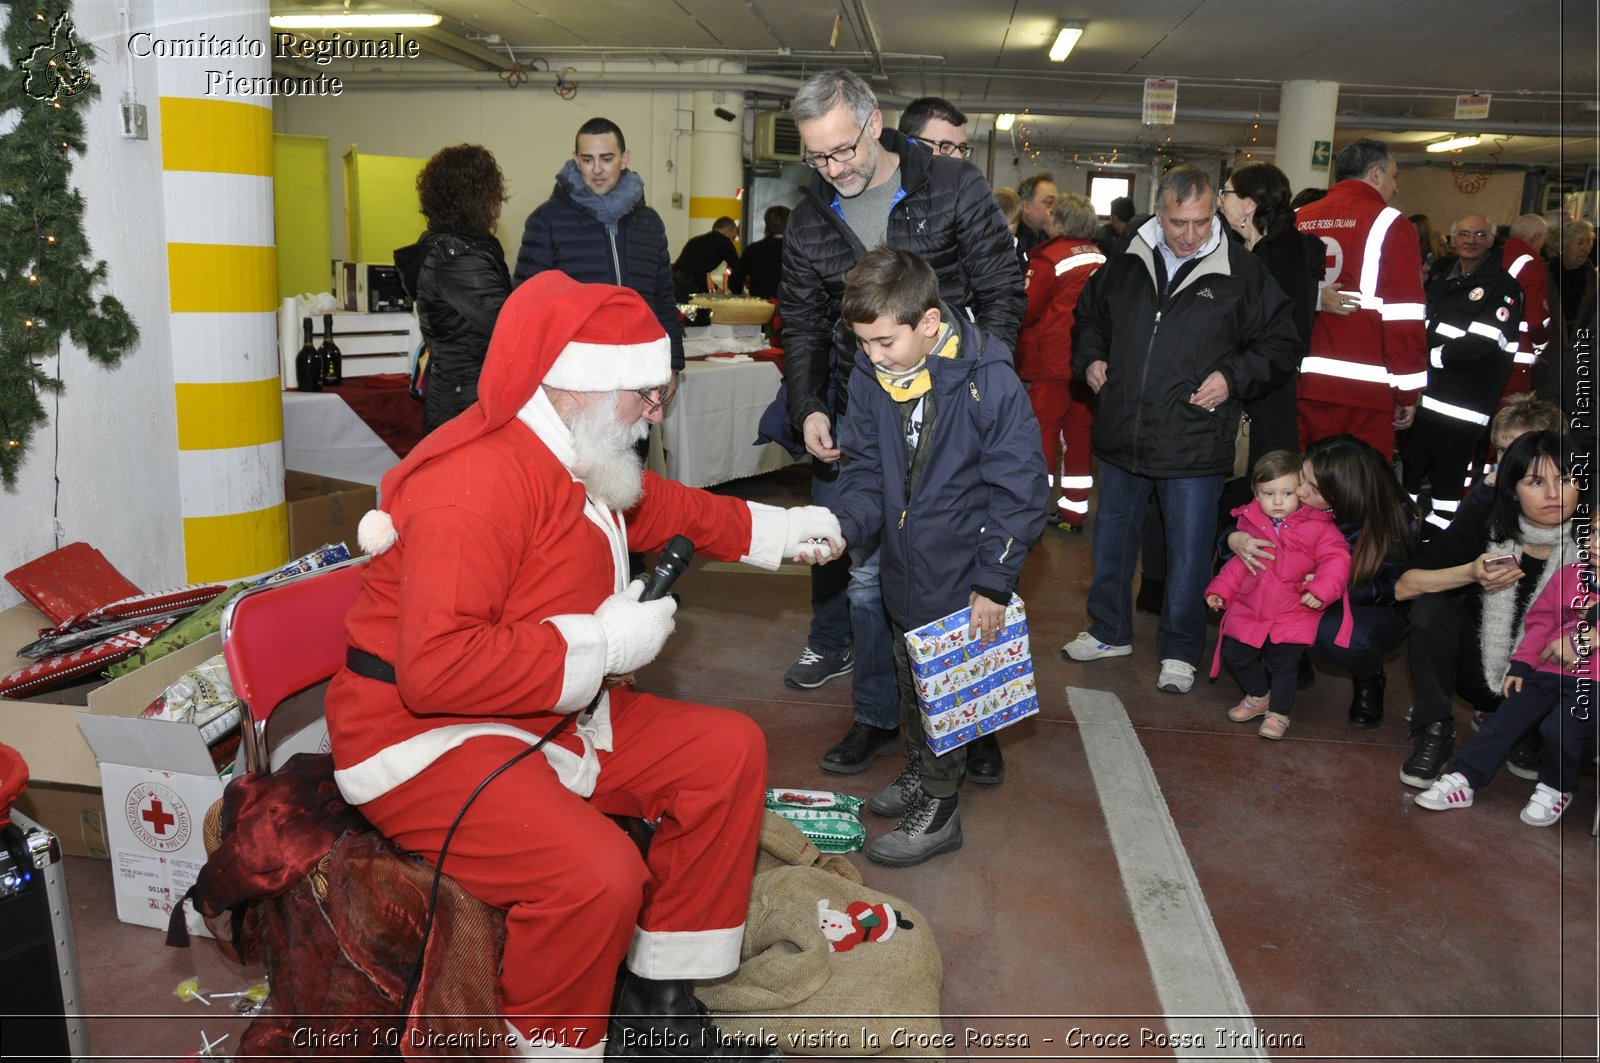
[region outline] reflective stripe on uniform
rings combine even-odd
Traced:
[[[1318,356],[1308,356],[1301,361],[1301,374],[1318,374],[1382,384],[1390,384],[1390,374],[1384,367],[1356,361]]]
[[[1425,395],[1420,399],[1420,405],[1424,408],[1432,410],[1443,416],[1485,426],[1489,425],[1491,420],[1489,416],[1481,414],[1469,409],[1442,402]]]
[[[1080,252],[1058,262],[1055,267],[1055,275],[1058,277],[1072,269],[1091,264],[1098,266],[1105,263],[1107,257],[1097,252]]]
[[[1364,249],[1359,287],[1363,302],[1363,308],[1381,309],[1382,304],[1377,295],[1377,286],[1383,243],[1390,226],[1401,216],[1400,211],[1392,207],[1385,207],[1375,219],[1369,231]]]

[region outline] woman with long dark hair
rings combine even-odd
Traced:
[[[1397,602],[1395,587],[1411,551],[1414,531],[1410,504],[1401,491],[1388,463],[1367,443],[1347,434],[1315,442],[1301,457],[1300,494],[1303,505],[1330,512],[1350,548],[1351,562],[1348,589],[1352,635],[1347,646],[1338,646],[1338,633],[1344,618],[1344,603],[1333,601],[1323,613],[1309,658],[1350,672],[1354,688],[1348,716],[1352,725],[1369,729],[1381,723],[1386,682],[1384,658],[1400,646],[1406,635],[1405,609]],[[1236,531],[1226,536],[1227,547],[1254,571],[1260,571],[1274,559],[1271,542]]]
[[[512,289],[503,249],[493,232],[506,196],[504,179],[493,155],[480,145],[460,145],[442,149],[427,162],[417,179],[420,208],[429,225],[416,244],[395,251],[395,260],[407,289],[416,302],[422,335],[430,356],[424,404],[424,431],[430,431],[476,402],[478,378],[499,311]]]
[[[1493,507],[1465,507],[1454,522],[1427,545],[1397,582],[1395,593],[1399,600],[1413,599],[1409,627],[1423,637],[1412,640],[1409,656],[1415,700],[1411,721],[1414,750],[1400,772],[1403,783],[1428,788],[1440,775],[1454,745],[1453,696],[1458,693],[1477,710],[1490,713],[1499,705],[1504,677],[1521,634],[1525,612],[1558,569],[1577,560],[1583,550],[1579,541],[1593,514],[1593,489],[1589,474],[1591,455],[1578,449],[1575,439],[1541,430],[1521,435],[1504,453],[1497,471]]]
[[[1268,163],[1250,163],[1233,170],[1219,192],[1219,207],[1227,222],[1262,263],[1293,304],[1293,319],[1300,338],[1300,356],[1308,347],[1324,265],[1325,249],[1320,240],[1295,230],[1289,181],[1280,169]],[[1251,421],[1248,468],[1253,468],[1262,455],[1275,450],[1298,451],[1295,373],[1291,373],[1282,384],[1242,407]],[[1222,499],[1228,510],[1248,502],[1251,494],[1247,476],[1228,483]]]

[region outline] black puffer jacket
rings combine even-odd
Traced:
[[[476,402],[478,379],[498,314],[512,287],[502,247],[491,234],[465,235],[428,229],[415,244],[395,251],[394,258],[407,291],[417,304],[420,327],[429,352],[428,384],[425,401],[424,430],[430,431]]]
[[[1241,404],[1256,398],[1292,374],[1302,349],[1290,302],[1253,254],[1221,235],[1219,222],[1213,224],[1214,249],[1202,256],[1164,299],[1158,292],[1155,241],[1161,239],[1158,218],[1143,226],[1125,254],[1114,256],[1089,279],[1077,305],[1072,339],[1074,375],[1083,380],[1091,363],[1105,360],[1108,377],[1095,398],[1091,439],[1094,454],[1132,474],[1158,479],[1227,473],[1231,469]],[[1220,371],[1229,385],[1229,398],[1213,412],[1188,400],[1212,371]]]
[[[606,283],[629,287],[641,294],[660,322],[671,344],[671,362],[675,372],[684,366],[681,325],[678,317],[665,228],[660,216],[643,201],[643,181],[629,169],[600,205],[620,215],[611,226],[586,204],[599,199],[583,183],[575,164],[570,159],[559,173],[550,199],[536,208],[527,219],[514,275],[517,284],[537,273],[556,268],[581,283]]]
[[[879,138],[883,149],[899,154],[902,191],[889,210],[886,243],[924,257],[938,274],[941,298],[957,312],[973,313],[981,330],[1013,350],[1025,307],[1025,293],[1012,238],[987,182],[972,164],[914,148],[902,134],[886,128]],[[833,187],[817,173],[791,215],[785,235],[779,296],[790,418],[798,434],[810,413],[823,412],[834,418],[843,412],[856,345],[852,334],[839,321],[845,274],[867,250],[842,218]],[[828,404],[830,368],[836,383],[837,411]]]

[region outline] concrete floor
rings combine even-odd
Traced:
[[[1087,664],[1064,662],[1058,648],[1086,625],[1083,602],[1092,569],[1090,538],[1048,530],[1024,571],[1042,712],[1003,734],[1008,776],[1000,788],[963,788],[964,849],[900,871],[856,858],[868,884],[901,897],[926,914],[945,961],[943,1008],[953,1058],[1595,1059],[1597,1054],[1597,845],[1588,832],[1596,801],[1592,775],[1556,829],[1527,828],[1517,818],[1532,785],[1505,773],[1466,812],[1425,813],[1396,775],[1408,749],[1401,713],[1410,700],[1402,656],[1389,664],[1388,715],[1376,731],[1347,726],[1348,679],[1327,673],[1298,700],[1287,739],[1268,743],[1223,715],[1239,694],[1227,678],[1177,697],[1155,691],[1154,617],[1139,615],[1133,656]],[[852,720],[847,678],[810,692],[784,688],[780,676],[802,648],[809,616],[807,572],[799,567],[774,573],[698,562],[681,581],[677,634],[640,684],[663,694],[733,707],[759,721],[769,739],[771,784],[872,794],[899,770],[893,757],[856,776],[827,775],[816,762]],[[243,1019],[172,996],[178,981],[194,975],[215,992],[244,988],[260,973],[230,965],[203,939],[185,953],[164,947],[162,933],[115,922],[108,864],[69,857],[67,865],[93,1052],[102,1059],[173,1059],[198,1050],[200,1034],[236,1033]],[[805,476],[788,470],[723,490],[781,504],[804,499]],[[1027,1047],[964,1047],[969,1031],[1026,1038]],[[1204,1050],[1175,1052],[1160,1039],[1204,1030]],[[873,834],[894,824],[868,816]],[[1238,1035],[1219,1046],[1216,1026]]]

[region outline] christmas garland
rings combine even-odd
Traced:
[[[35,430],[48,419],[40,394],[62,392],[60,378],[47,372],[42,358],[57,357],[65,334],[100,364],[113,367],[137,342],[139,329],[116,298],[94,294],[106,278],[106,263],[94,260],[82,227],[84,199],[69,183],[73,156],[84,153],[82,112],[100,93],[88,69],[95,56],[90,46],[76,40],[68,3],[11,3],[3,37],[8,66],[0,67],[0,290],[0,479],[12,489]]]

